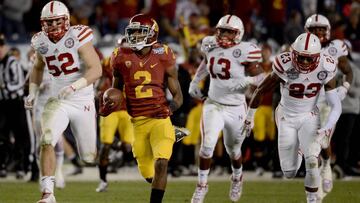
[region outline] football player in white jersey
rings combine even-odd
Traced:
[[[341,40],[336,39],[334,40],[330,40],[330,33],[331,27],[329,21],[325,16],[318,14],[314,14],[307,19],[304,27],[306,31],[316,35],[319,39],[322,47],[321,51],[324,53],[329,55],[338,60],[337,66],[345,76],[345,80],[337,89],[338,94],[341,100],[344,99],[349,89],[352,82],[353,74],[347,58],[348,52],[346,44]],[[325,195],[331,191],[333,186],[331,166],[330,165],[331,147],[330,146],[320,151],[323,159],[321,168],[322,186]],[[324,94],[321,94],[321,98],[319,100],[319,106],[321,114],[321,120],[322,126],[326,121],[326,117],[329,112],[329,108],[324,98]],[[330,137],[331,139],[332,133]]]
[[[91,42],[93,37],[91,28],[82,25],[70,26],[70,16],[67,7],[62,3],[58,1],[51,1],[43,7],[41,14],[41,21],[42,31],[34,35],[31,42],[33,47],[36,51],[36,57],[34,66],[30,77],[29,94],[25,102],[25,106],[30,109],[33,105],[34,99],[41,83],[44,69],[46,66],[52,76],[52,85],[53,91],[45,106],[41,122],[42,133],[40,143],[41,147],[40,162],[41,173],[40,188],[42,193],[42,197],[39,203],[51,203],[56,202],[54,194],[55,155],[54,147],[69,123],[72,131],[77,141],[80,154],[82,159],[86,162],[94,163],[96,155],[96,127],[93,83],[101,76],[102,72],[100,61]],[[80,66],[80,57],[86,65]]]
[[[254,114],[260,103],[262,94],[280,84],[281,92],[281,99],[275,113],[276,122],[278,130],[278,148],[280,160],[280,164],[285,177],[290,178],[294,178],[301,164],[303,155],[305,159],[306,174],[305,179],[305,189],[307,201],[309,203],[321,202],[322,197],[318,189],[320,186],[320,174],[318,164],[318,157],[322,147],[326,147],[329,143],[328,137],[335,125],[341,113],[341,101],[337,94],[335,76],[337,71],[336,64],[336,60],[329,55],[321,52],[321,46],[320,41],[317,36],[310,33],[302,33],[293,44],[291,52],[285,52],[276,56],[273,66],[273,72],[258,86],[253,95],[249,104],[249,109],[242,134],[248,135],[251,131]],[[319,110],[317,106],[317,101],[319,97],[320,91],[324,85],[326,99],[331,107],[326,123],[322,128],[320,125],[320,119]]]
[[[198,182],[194,193],[191,202],[196,203],[202,203],[208,190],[208,185],[207,181],[214,149],[221,131],[223,131],[223,137],[226,150],[231,159],[232,167],[231,186],[229,196],[231,200],[235,202],[239,200],[241,194],[243,177],[242,168],[241,146],[245,137],[241,136],[240,127],[244,120],[247,107],[245,97],[245,87],[251,83],[255,83],[255,77],[246,76],[247,69],[256,68],[258,61],[261,57],[261,50],[253,43],[241,41],[244,34],[244,28],[241,19],[234,15],[226,15],[219,20],[216,28],[216,32],[215,36],[209,36],[204,38],[201,46],[201,51],[205,54],[205,59],[200,65],[190,85],[189,92],[191,96],[198,98],[203,97],[198,85],[203,78],[210,74],[210,85],[207,99],[205,101],[203,108],[201,124],[201,136],[202,140],[199,155],[200,163],[198,171]]]

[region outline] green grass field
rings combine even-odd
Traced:
[[[131,181],[127,182],[111,182],[108,191],[104,193],[95,193],[97,182],[69,182],[64,190],[55,190],[58,203],[118,203],[122,202],[131,203],[144,203],[148,202],[150,191],[150,185],[144,182],[138,181]],[[239,202],[254,203],[296,203],[305,202],[305,195],[303,189],[303,183],[301,179],[293,181],[264,181],[262,182],[252,181],[244,183],[243,194]],[[38,191],[38,184],[33,183],[0,182],[0,203],[33,203],[37,201],[40,195]],[[333,192],[324,199],[323,203],[356,203],[360,202],[360,181],[336,181]],[[195,187],[195,182],[191,181],[169,181],[163,203],[182,203],[189,202]],[[229,181],[209,181],[209,191],[204,202],[209,203],[225,203],[231,201],[228,199]]]

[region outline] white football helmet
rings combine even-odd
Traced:
[[[295,41],[292,45],[291,49],[292,57],[293,64],[298,71],[302,73],[308,73],[316,69],[318,65],[320,60],[321,44],[319,39],[316,35],[309,33],[304,33],[300,35],[299,35]]]
[[[234,15],[224,15],[218,22],[216,26],[217,31],[216,34],[216,39],[218,43],[221,47],[227,48],[235,45],[236,44],[240,43],[244,34],[244,28],[242,20],[238,17]],[[233,37],[226,36],[222,36],[222,29],[235,31],[236,32]]]
[[[51,40],[58,41],[64,36],[66,32],[70,27],[70,15],[68,9],[62,2],[58,1],[51,1],[45,5],[42,10],[40,19],[42,27],[42,29],[48,36]]]
[[[330,40],[330,34],[331,26],[329,20],[324,16],[320,14],[313,14],[313,15],[307,18],[306,22],[304,27],[305,31],[310,32],[317,35],[321,42],[323,43],[329,40]],[[312,32],[311,28],[316,28],[318,27],[322,27],[326,28],[326,32],[325,35],[315,34],[317,33]]]

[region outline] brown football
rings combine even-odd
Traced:
[[[123,95],[121,90],[114,88],[110,88],[106,90],[103,95],[103,102],[111,104],[112,107],[115,107],[120,105],[123,99]]]

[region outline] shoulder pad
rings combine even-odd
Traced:
[[[327,50],[327,53],[325,54],[328,54],[335,58],[337,58],[343,56],[347,56],[348,54],[348,50],[346,45],[343,40],[340,40],[336,39],[331,41]]]
[[[261,55],[261,50],[256,44],[248,42],[241,42],[242,45],[245,51],[246,57],[245,61],[250,62],[255,62],[260,60],[262,56]]]
[[[83,25],[74,25],[76,26],[71,26],[70,29],[74,35],[76,39],[80,40],[79,41],[79,42],[91,40],[93,37],[93,32],[91,28],[87,26]]]
[[[274,58],[273,65],[273,71],[277,72],[278,73],[283,74],[291,68],[292,61],[291,54],[290,52],[283,52],[285,53],[281,53]]]
[[[336,59],[333,57],[327,54],[321,54],[321,60],[320,58],[321,63],[320,63],[326,71],[330,72],[334,72],[337,71],[337,59]]]
[[[205,53],[207,53],[214,49],[214,48],[218,47],[215,37],[216,36],[208,36],[204,38],[203,38],[201,46],[201,51]]]

